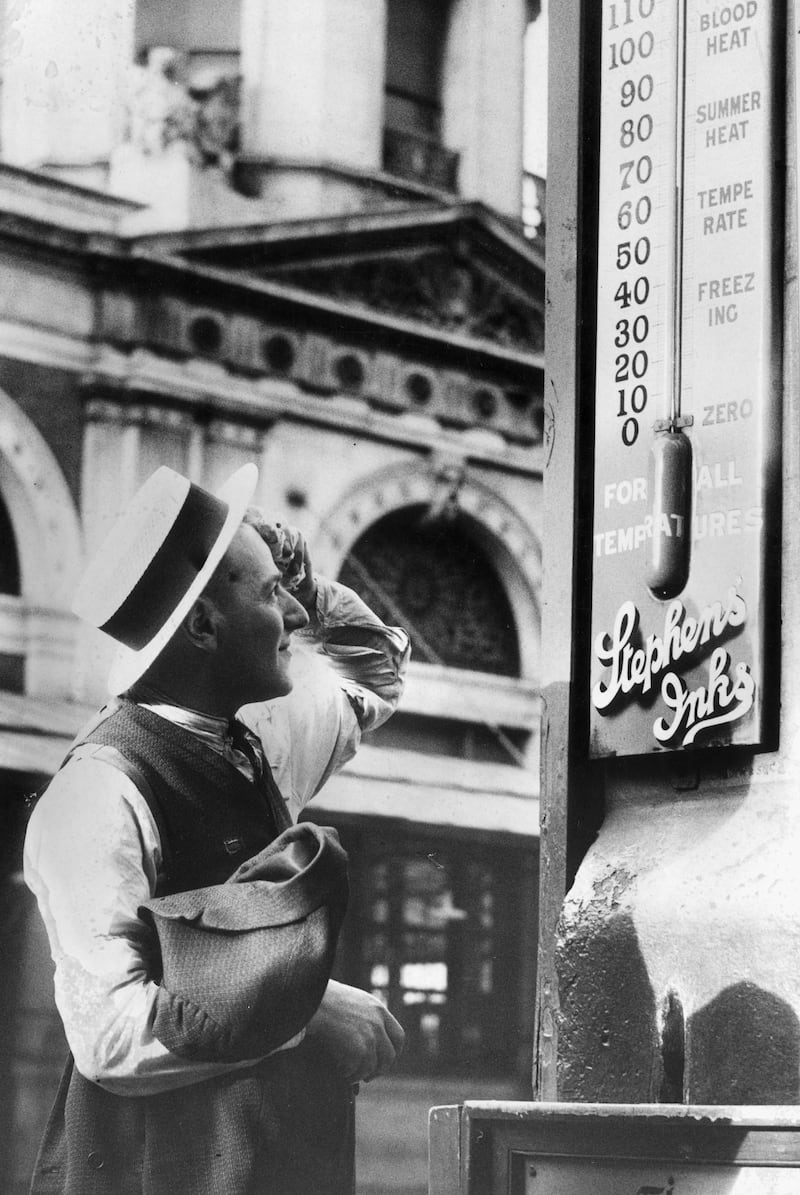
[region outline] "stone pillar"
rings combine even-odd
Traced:
[[[5,6],[2,33],[2,94],[0,100],[0,151],[5,161],[20,166],[52,165],[79,166],[107,160],[120,132],[120,90],[126,65],[132,60],[135,0],[82,0],[78,3],[54,3],[50,0],[10,0]]]
[[[800,865],[800,775],[795,761],[770,759],[727,776],[710,775],[686,793],[654,777],[612,777],[607,796],[607,813],[599,838],[584,860],[563,909],[557,948],[560,1019],[558,1098],[581,1101],[740,1104],[800,1104],[800,896],[796,879]]]
[[[242,0],[243,149],[246,156],[265,159],[276,158],[314,165],[324,162],[371,172],[381,166],[386,26],[386,0]]]
[[[459,190],[463,199],[478,200],[517,220],[521,212],[524,46],[527,12],[525,0],[453,0],[443,71],[443,144],[460,153]]]
[[[542,967],[538,1007],[537,1093],[544,1098],[588,1102],[730,1104],[799,1104],[800,1100],[800,643],[799,633],[800,522],[791,515],[800,501],[800,414],[798,410],[798,228],[794,70],[796,31],[790,23],[789,50],[786,234],[776,216],[771,231],[777,256],[785,263],[781,490],[784,516],[769,527],[780,568],[767,582],[781,590],[781,626],[771,640],[765,681],[780,707],[775,748],[763,753],[730,748],[591,762],[568,709],[585,700],[585,683],[564,653],[572,644],[554,640],[556,624],[571,607],[578,633],[586,618],[566,535],[561,550],[550,543],[543,627],[547,757],[544,770]],[[579,374],[581,302],[575,288],[575,265],[585,247],[577,183],[581,125],[578,83],[588,72],[578,53],[580,31],[551,7],[551,22],[558,14],[557,63],[551,62],[551,128],[559,129],[548,178],[548,370],[553,404],[549,437],[559,472],[546,477],[546,501],[558,519],[590,470],[575,420],[592,382]],[[556,889],[571,873],[567,852],[593,817],[600,830],[582,860],[556,920]],[[574,533],[577,512],[568,507]]]

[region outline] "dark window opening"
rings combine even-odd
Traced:
[[[515,762],[507,744],[511,744],[520,755],[524,754],[529,738],[529,731],[505,727],[497,729],[483,723],[462,721],[405,713],[401,708],[387,723],[370,733],[369,743],[380,747],[411,751],[436,756],[449,756],[467,760],[508,765]]]
[[[404,625],[410,634],[415,660],[507,676],[520,676],[518,636],[511,607],[501,582],[485,552],[471,538],[464,518],[429,520],[424,505],[393,513],[376,522],[356,543],[342,568],[339,580],[355,589],[386,623]]]
[[[433,391],[433,387],[429,378],[423,374],[414,372],[408,375],[405,381],[405,387],[406,391],[413,402],[421,406],[426,404],[430,401]]]
[[[343,389],[352,391],[360,389],[364,382],[365,371],[361,360],[353,354],[343,354],[336,359],[334,366],[334,371],[339,382]]]
[[[383,167],[388,172],[446,190],[456,190],[458,155],[442,146],[442,66],[449,21],[449,0],[388,0]]]
[[[192,4],[166,3],[162,0],[137,0],[134,36],[135,61],[141,65],[147,65],[150,52],[159,48],[168,48],[178,53],[179,57],[169,68],[171,79],[185,87],[204,89],[218,80],[236,78],[241,72],[241,0],[229,0],[225,5],[212,0],[193,0]]]
[[[295,346],[289,338],[280,334],[269,336],[263,343],[262,351],[265,362],[272,371],[280,373],[288,373],[292,368],[295,362]]]
[[[378,830],[364,832],[341,830],[351,861],[351,902],[340,947],[337,978],[368,990],[386,1004],[406,1030],[406,1046],[396,1068],[405,1073],[510,1075],[529,1064],[534,963],[524,935],[535,914],[535,860],[530,851],[473,843],[409,837]]]
[[[15,535],[7,507],[0,496],[0,594],[21,596],[21,586],[20,567]]]
[[[6,653],[0,653],[0,690],[13,693],[23,693],[25,689],[25,658],[22,654]]]
[[[438,139],[440,137],[442,60],[447,31],[449,5],[447,0],[389,0],[387,19],[386,90],[386,127]]]
[[[188,331],[189,339],[192,345],[198,352],[208,356],[214,356],[218,354],[221,348],[223,340],[223,331],[221,322],[209,316],[199,316],[190,323]]]
[[[192,5],[166,4],[161,0],[136,0],[135,43],[137,54],[151,47],[168,47],[191,54],[201,53],[222,58],[225,54],[238,59],[240,48],[240,0],[222,5],[212,0],[193,0]]]

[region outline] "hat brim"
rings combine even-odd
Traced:
[[[112,664],[108,680],[108,691],[113,697],[122,694],[143,675],[170,641],[196,599],[207,585],[242,522],[245,512],[250,503],[258,481],[258,471],[255,464],[249,463],[237,470],[217,492],[216,496],[228,505],[228,513],[218,536],[204,564],[181,600],[159,631],[144,647],[136,651],[120,645]]]

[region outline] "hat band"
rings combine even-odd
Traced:
[[[138,651],[145,647],[161,629],[175,610],[204,565],[223,528],[228,512],[227,505],[200,487],[190,483],[186,498],[175,521],[141,577],[117,610],[99,629],[133,650]]]

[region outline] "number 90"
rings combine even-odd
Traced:
[[[621,104],[625,109],[638,100],[646,104],[652,97],[654,88],[653,76],[645,73],[638,81],[629,78],[623,82],[621,88]]]

